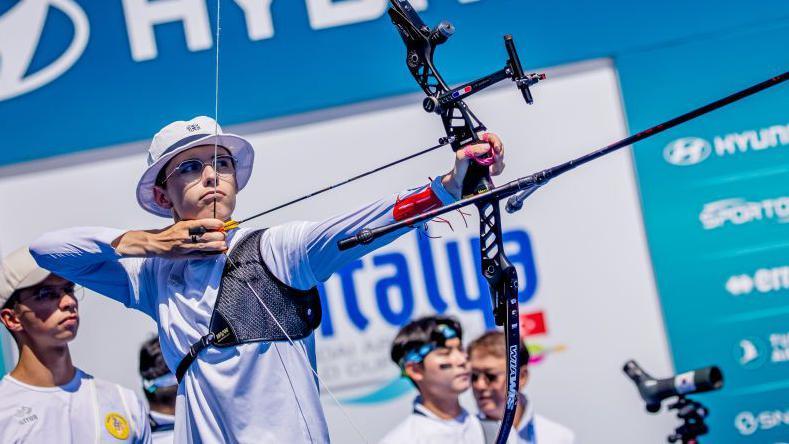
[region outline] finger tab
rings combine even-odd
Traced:
[[[188,233],[190,236],[194,235],[199,236],[206,233],[207,231],[206,227],[200,226],[196,226],[198,227],[193,227],[189,228]]]

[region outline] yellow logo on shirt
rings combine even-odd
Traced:
[[[111,412],[106,415],[104,423],[106,429],[110,435],[119,440],[125,440],[129,438],[130,432],[129,422],[121,415],[119,413]]]

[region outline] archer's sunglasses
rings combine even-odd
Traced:
[[[495,383],[504,373],[499,372],[499,373],[490,372],[482,371],[473,371],[472,369],[471,375],[471,379],[472,383],[476,383],[480,378],[484,378],[486,384]]]
[[[207,162],[197,159],[187,159],[178,164],[165,178],[162,183],[167,182],[172,176],[177,174],[177,176],[186,182],[189,183],[199,180],[205,167],[210,165],[215,168],[217,175],[228,176],[234,175],[235,171],[236,159],[230,155],[217,155],[214,162],[213,158]]]

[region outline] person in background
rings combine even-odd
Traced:
[[[149,419],[154,444],[168,444],[173,442],[175,417],[175,410],[178,386],[177,378],[168,368],[162,354],[158,337],[153,337],[142,344],[139,355],[139,371],[142,379],[144,392],[149,405]]]
[[[483,421],[492,421],[499,422],[503,416],[506,400],[506,373],[507,363],[505,353],[505,337],[502,331],[489,331],[470,343],[468,349],[471,371],[472,390],[479,410],[479,416]],[[519,397],[512,431],[507,442],[513,444],[570,444],[574,442],[574,433],[569,429],[536,413],[533,405],[524,392],[529,376],[528,366],[529,358],[528,350],[522,341],[521,346],[520,364]]]
[[[0,279],[0,320],[12,335],[19,350],[19,358],[14,369],[0,380],[0,443],[108,442],[151,443],[146,407],[132,391],[115,384],[94,378],[73,365],[68,344],[76,337],[80,322],[74,283],[38,267],[26,247],[13,252],[4,259]]]
[[[470,387],[469,363],[462,342],[462,327],[453,317],[431,316],[415,320],[403,327],[395,337],[391,350],[391,358],[416,387],[420,394],[414,400],[411,414],[383,438],[381,444],[424,443],[480,444],[485,443],[485,436],[479,419],[462,408],[458,397]]]

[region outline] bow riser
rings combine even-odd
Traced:
[[[450,143],[455,152],[470,144],[480,142],[478,133],[487,129],[461,98],[477,92],[506,78],[512,78],[529,104],[532,99],[528,87],[544,77],[536,75],[524,76],[511,36],[505,36],[505,44],[509,57],[506,67],[490,75],[451,90],[434,66],[433,58],[436,46],[445,42],[455,31],[449,23],[443,22],[433,29],[424,23],[407,0],[390,0],[391,6],[388,12],[406,46],[406,64],[411,74],[427,96],[423,102],[424,111],[439,113],[447,136],[439,143]],[[520,346],[517,271],[504,254],[499,202],[488,200],[476,204],[480,218],[480,256],[481,271],[489,286],[494,320],[497,325],[504,326],[507,352],[507,400],[496,443],[505,444],[513,423],[517,404],[520,368],[519,355]],[[463,197],[483,194],[494,188],[487,166],[471,161],[464,177],[461,193]]]

